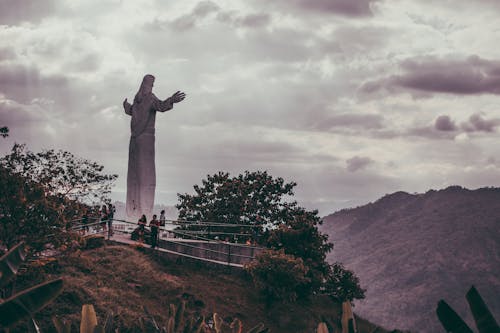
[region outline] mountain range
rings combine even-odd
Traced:
[[[367,289],[366,299],[355,302],[355,312],[364,317],[388,328],[406,329],[415,332],[444,332],[435,313],[437,302],[442,298],[455,309],[473,329],[474,324],[464,296],[472,284],[477,288],[496,319],[500,322],[500,188],[483,188],[471,190],[457,186],[452,186],[442,190],[433,190],[420,194],[398,192],[387,195],[372,203],[352,209],[345,209],[324,217],[320,228],[335,245],[328,258],[330,262],[340,261],[360,278],[361,286]]]

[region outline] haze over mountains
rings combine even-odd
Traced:
[[[342,262],[356,273],[367,291],[365,300],[356,302],[355,312],[388,328],[408,329],[418,332],[444,332],[438,321],[435,311],[438,300],[445,299],[474,328],[465,298],[465,294],[471,285],[475,285],[483,297],[496,319],[500,321],[500,188],[484,188],[473,190],[453,186],[439,191],[431,190],[424,194],[393,193],[365,206],[340,211],[325,217],[321,230],[329,234],[330,240],[336,245],[328,260]]]

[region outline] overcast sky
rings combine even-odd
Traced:
[[[500,123],[500,0],[287,0],[129,1],[107,0],[0,0],[0,126],[8,126],[12,134],[0,142],[0,154],[8,153],[14,142],[25,143],[31,151],[59,147],[103,164],[107,172],[120,175],[112,197],[125,202],[126,179],[130,122],[121,105],[124,98],[132,100],[145,73],[156,75],[154,93],[163,100],[179,89],[187,92],[187,99],[156,119],[157,203],[176,204],[177,193],[192,192],[192,186],[219,169],[236,175],[246,170],[267,170],[271,175],[298,182],[294,195],[301,205],[324,214],[370,202],[393,191],[423,192],[456,184],[471,188],[500,185],[499,127]]]

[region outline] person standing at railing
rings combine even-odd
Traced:
[[[82,225],[81,229],[83,234],[84,234],[89,231],[88,223],[89,221],[88,212],[89,211],[85,210],[81,220]]]
[[[151,248],[153,248],[157,247],[158,242],[158,238],[160,223],[157,218],[157,215],[155,214],[149,224],[151,232]]]
[[[160,213],[160,219],[159,217],[160,225],[161,226],[165,226],[166,220],[165,214],[165,210],[162,210]]]
[[[101,212],[100,211],[101,220],[100,225],[102,229],[103,233],[107,232],[106,231],[106,226],[108,218],[108,212],[107,207],[106,205],[102,205]]]
[[[113,227],[113,220],[114,216],[115,208],[110,202],[108,205],[107,219],[108,229],[108,240],[114,234]]]
[[[139,228],[138,233],[138,238],[140,242],[142,242],[144,241],[144,237],[145,227],[147,223],[147,220],[145,215],[143,214],[139,220],[138,221]]]

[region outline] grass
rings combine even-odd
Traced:
[[[166,325],[169,304],[186,300],[188,313],[210,317],[215,311],[228,322],[237,316],[243,323],[245,331],[261,322],[273,332],[313,332],[320,321],[335,323],[339,321],[340,305],[325,296],[316,296],[307,301],[298,302],[293,304],[266,304],[254,289],[248,274],[238,269],[211,265],[184,259],[174,259],[160,255],[149,250],[130,246],[109,244],[103,247],[83,251],[77,250],[39,266],[35,265],[17,279],[15,289],[19,290],[50,278],[63,276],[65,283],[64,291],[53,303],[36,315],[43,332],[52,332],[53,328],[50,317],[56,316],[73,322],[73,331],[78,331],[82,304],[94,304],[99,322],[103,322],[108,311],[113,311],[115,325],[119,327],[121,332],[140,332],[139,320],[146,317],[143,307],[146,307],[160,324]],[[11,332],[23,332],[26,328],[21,325]],[[371,332],[374,326],[370,324],[364,324],[367,332]]]

